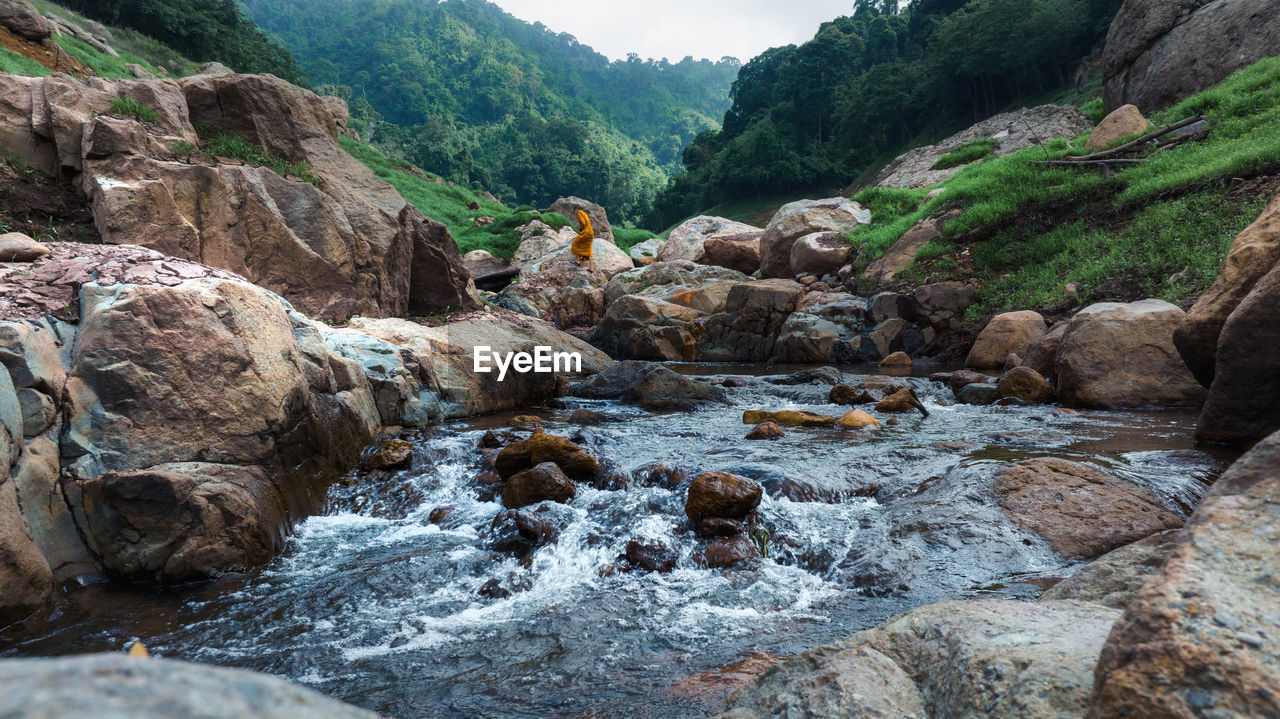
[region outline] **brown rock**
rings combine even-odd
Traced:
[[[786,427],[812,427],[831,426],[836,422],[836,418],[807,411],[787,410],[774,412],[757,410],[749,410],[744,412],[743,423],[756,425],[767,422]]]
[[[1029,367],[1047,379],[1057,379],[1057,355],[1062,339],[1066,332],[1069,322],[1063,321],[1053,325],[1048,332],[1037,339],[1030,342],[1023,357],[1022,365]]]
[[[21,233],[12,232],[0,235],[0,262],[15,262],[27,263],[46,256],[50,254],[50,250],[40,243]]]
[[[912,362],[910,356],[900,350],[889,355],[880,361],[880,368],[891,367],[895,368],[902,367],[912,367]]]
[[[914,410],[919,410],[924,417],[928,417],[928,412],[911,388],[905,388],[898,391],[879,402],[876,406],[877,411],[889,413],[905,413]]]
[[[1019,462],[1004,469],[993,487],[1006,515],[1021,527],[1044,536],[1054,551],[1069,559],[1090,559],[1123,545],[1137,541],[1157,532],[1180,527],[1183,520],[1164,508],[1150,492],[1088,466],[1056,458],[1043,458]]]
[[[1091,134],[1085,146],[1088,150],[1099,150],[1109,147],[1123,138],[1142,132],[1148,128],[1149,123],[1136,105],[1126,104],[1110,112],[1098,125]]]
[[[1173,333],[1186,315],[1182,310],[1164,301],[1151,299],[1127,304],[1101,303],[1084,308],[1070,321],[1058,351],[1058,395],[1063,404],[1090,407],[1199,406],[1206,393],[1190,374],[1173,345]]]
[[[1050,402],[1053,397],[1053,390],[1050,384],[1031,367],[1019,366],[1004,373],[997,382],[997,386],[1000,398],[1013,397],[1029,403],[1040,404]]]
[[[825,275],[834,273],[846,263],[851,250],[850,241],[844,233],[827,231],[809,234],[797,239],[792,246],[790,252],[791,271],[793,275],[811,275],[813,280],[803,284],[811,284]]]
[[[697,702],[709,706],[718,705],[736,690],[758,677],[766,670],[783,660],[761,651],[753,651],[745,658],[728,666],[716,670],[693,675],[682,680],[667,690],[666,696],[683,701]]]
[[[1280,437],[1273,435],[1259,444],[1217,480],[1186,525],[1159,573],[1143,584],[1112,631],[1096,667],[1092,715],[1164,718],[1202,716],[1262,717],[1280,714],[1280,699],[1275,690],[1280,660],[1280,635],[1275,630],[1277,613],[1280,609],[1280,589],[1274,579],[1278,530],[1274,508],[1280,503]]]
[[[738,284],[731,288],[726,304],[726,312],[708,317],[704,325],[705,329],[696,346],[696,359],[703,361],[767,361],[773,354],[775,339],[805,293],[803,286],[791,280],[773,279]]]
[[[746,530],[743,522],[721,518],[712,517],[702,519],[697,525],[699,535],[706,538],[723,537],[730,537],[744,534]]]
[[[953,212],[941,217],[923,219],[905,233],[888,249],[882,257],[870,263],[862,274],[876,282],[877,286],[888,286],[895,276],[912,265],[919,250],[929,243],[942,237],[943,225],[959,213]]]
[[[413,443],[397,439],[392,439],[385,442],[370,456],[363,463],[363,471],[368,472],[379,470],[392,470],[407,469],[412,466],[413,458]]]
[[[774,440],[781,439],[785,434],[781,428],[776,424],[772,422],[764,422],[757,425],[747,434],[745,438],[751,440]]]
[[[1280,196],[1276,196],[1255,222],[1235,238],[1220,272],[1212,286],[1202,295],[1188,312],[1185,320],[1174,332],[1174,343],[1190,371],[1203,386],[1210,387],[1214,378],[1220,335],[1231,314],[1267,273],[1280,262]]]
[[[971,370],[960,370],[952,372],[931,374],[929,378],[932,381],[946,383],[952,390],[954,395],[958,397],[961,390],[969,384],[988,383],[994,381],[991,376]]]
[[[517,473],[548,462],[556,465],[568,476],[579,481],[590,481],[599,471],[599,463],[582,448],[564,437],[542,433],[535,433],[531,438],[508,445],[500,451],[495,462],[495,469],[503,478],[509,478]]]
[[[982,331],[966,359],[965,366],[974,369],[1002,369],[1009,354],[1025,355],[1029,344],[1043,335],[1047,330],[1043,317],[1034,311],[1019,311],[996,315]]]
[[[761,238],[761,270],[766,278],[792,277],[791,264],[792,245],[800,238],[816,232],[847,232],[860,225],[870,224],[872,214],[854,201],[838,197],[819,200],[803,200],[785,205],[774,215]]]
[[[1172,529],[1154,534],[1137,542],[1117,548],[1078,568],[1075,573],[1059,582],[1043,594],[1037,601],[1074,600],[1088,601],[1119,609],[1125,609],[1143,583],[1158,574],[1175,545],[1180,530]]]
[[[852,405],[867,404],[875,401],[873,397],[867,392],[844,384],[838,384],[832,388],[829,394],[828,401],[835,404],[848,405]]]
[[[705,241],[716,238],[749,236],[754,234],[757,239],[756,244],[758,248],[758,237],[761,232],[759,228],[719,217],[705,216],[698,216],[683,222],[669,233],[667,241],[662,244],[656,256],[658,262],[667,262],[685,260],[705,264],[719,264],[707,262],[705,256]]]
[[[703,244],[704,255],[700,263],[707,265],[713,265],[728,268],[749,275],[754,274],[760,267],[760,240],[764,230],[757,230],[721,236],[708,237]]]
[[[711,568],[731,568],[745,564],[757,558],[759,554],[754,544],[744,536],[713,539],[696,555],[695,560],[698,564]]]
[[[544,501],[568,503],[576,496],[576,486],[555,463],[549,461],[540,463],[531,468],[518,472],[507,478],[502,491],[502,501],[505,508],[517,509]]]
[[[551,205],[548,211],[560,214],[570,220],[576,232],[582,229],[577,224],[576,211],[581,210],[586,212],[589,217],[595,237],[612,245],[616,245],[613,232],[604,208],[598,204],[573,196],[561,198]]]
[[[4,428],[0,424],[0,481],[0,523],[0,623],[7,623],[21,618],[49,600],[52,596],[53,578],[48,563],[31,537],[17,500],[13,482],[8,480],[11,443]],[[0,387],[0,392],[5,391],[6,387]]]
[[[669,547],[656,541],[641,539],[633,539],[628,542],[625,552],[626,559],[633,566],[651,572],[667,573],[675,569],[677,562],[677,554]]]
[[[597,424],[604,420],[604,416],[597,412],[583,408],[578,408],[573,411],[570,416],[568,421],[573,424],[590,425]]]
[[[53,31],[53,27],[28,0],[0,0],[0,26],[20,37],[31,41],[40,42],[50,37]]]
[[[921,286],[912,291],[912,295],[933,326],[938,327],[958,327],[965,311],[973,302],[976,292],[974,285],[953,281],[948,281]]]
[[[763,491],[759,484],[752,480],[725,472],[714,471],[701,474],[695,478],[688,490],[686,505],[686,514],[694,523],[710,517],[741,520],[757,507],[763,495]]]
[[[696,310],[709,315],[726,311],[729,293],[736,282],[722,282],[674,293],[669,298],[669,302]]]
[[[837,420],[836,425],[844,429],[860,429],[866,427],[880,427],[880,422],[865,411],[858,409],[854,409],[844,415]]]

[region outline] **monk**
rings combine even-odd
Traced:
[[[594,273],[595,267],[593,255],[594,232],[589,217],[585,211],[579,209],[576,214],[581,230],[571,243],[571,252],[577,257],[580,264],[587,264],[590,270]]]

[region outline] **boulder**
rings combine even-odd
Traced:
[[[7,689],[0,697],[0,714],[16,717],[87,716],[103,719],[163,719],[179,716],[207,719],[238,719],[246,717],[273,717],[279,719],[377,719],[377,714],[346,704],[278,678],[241,669],[205,666],[164,658],[135,658],[121,652],[48,659],[7,659],[0,662],[0,680]]]
[[[1001,399],[998,386],[992,382],[977,382],[963,385],[956,394],[958,401],[963,404],[978,405],[983,406],[992,404]]]
[[[769,422],[786,427],[817,427],[832,426],[836,421],[835,417],[806,411],[796,410],[766,411],[755,410],[746,410],[743,415],[743,423],[755,425],[765,422]]]
[[[835,272],[844,265],[851,250],[850,242],[844,234],[837,232],[817,232],[802,237],[795,241],[791,248],[790,262],[792,275],[815,275],[820,277]]]
[[[577,225],[576,211],[581,210],[586,212],[591,222],[595,238],[616,247],[613,231],[604,208],[597,204],[574,196],[560,198],[550,206],[549,211],[563,216],[573,223],[576,232],[582,229]]]
[[[836,363],[846,364],[859,361],[862,355],[863,339],[855,330],[847,325],[818,316],[802,312],[797,312],[790,315],[778,331],[772,354],[772,361],[780,363],[799,363],[803,364]]]
[[[705,402],[726,402],[724,388],[692,380],[656,363],[637,361],[621,361],[570,389],[574,396],[595,399],[622,399],[650,409],[689,409]]]
[[[1182,358],[1197,380],[1207,388],[1214,380],[1219,341],[1222,331],[1232,313],[1267,273],[1280,262],[1280,195],[1277,195],[1255,222],[1235,237],[1219,274],[1212,286],[1204,292],[1188,312],[1185,321],[1174,331],[1174,342]]]
[[[597,475],[600,469],[599,463],[584,449],[567,438],[538,431],[527,439],[510,444],[501,450],[496,457],[494,469],[503,479],[509,479],[518,473],[534,468],[545,463],[552,463],[571,479],[578,481],[589,481]],[[546,472],[530,477],[529,481],[547,482]]]
[[[656,258],[657,254],[663,243],[663,240],[659,238],[651,238],[635,244],[628,250],[628,255],[634,260],[642,258]]]
[[[704,255],[700,262],[706,265],[720,266],[750,275],[760,270],[761,254],[760,240],[764,230],[757,230],[729,235],[708,237],[703,244]]]
[[[1149,126],[1149,122],[1142,114],[1137,105],[1127,104],[1119,107],[1109,113],[1092,132],[1085,146],[1089,150],[1100,150],[1111,146],[1123,138],[1145,131]]]
[[[912,265],[918,252],[926,245],[942,237],[942,229],[946,222],[959,214],[954,211],[942,216],[922,219],[891,245],[884,255],[867,265],[862,274],[874,281],[877,286],[884,287],[889,286],[896,275]]]
[[[891,354],[882,359],[880,363],[880,368],[910,368],[912,365],[911,357],[904,352],[899,351]]]
[[[664,573],[670,572],[676,568],[678,556],[668,545],[653,540],[639,539],[631,539],[625,547],[625,557],[629,564],[645,571]]]
[[[0,426],[0,626],[20,619],[40,607],[52,597],[54,587],[52,573],[45,558],[31,536],[19,504],[14,482],[9,480],[11,450],[15,442],[21,444],[21,438],[14,439],[4,426]],[[12,397],[12,390],[5,372],[0,371],[0,395],[8,392]],[[5,396],[0,396],[0,403],[6,402]]]
[[[791,277],[791,252],[793,244],[803,236],[825,231],[843,233],[871,222],[871,212],[849,199],[837,197],[819,200],[802,200],[785,205],[774,215],[761,238],[761,270],[766,278]]]
[[[725,472],[713,471],[699,474],[688,487],[685,509],[689,519],[696,523],[706,518],[716,518],[742,520],[759,505],[763,494],[761,486],[752,480]]]
[[[1090,130],[1093,124],[1089,117],[1075,107],[1050,104],[1001,114],[980,122],[936,144],[913,149],[902,154],[886,167],[874,180],[874,186],[900,188],[922,188],[939,184],[959,172],[964,165],[936,170],[932,168],[942,156],[979,139],[992,139],[998,143],[993,151],[995,156],[1004,156],[1025,148],[1047,142],[1053,138],[1073,138]]]
[[[1132,303],[1098,303],[1085,308],[1072,318],[1064,334],[1057,354],[1059,399],[1064,405],[1114,408],[1148,406],[1200,406],[1206,393],[1190,374],[1173,344],[1173,333],[1186,316],[1180,308],[1160,300],[1151,299]]]
[[[42,244],[21,233],[12,232],[0,235],[0,262],[21,263],[27,263],[46,256],[50,254],[50,250]]]
[[[600,323],[591,333],[591,342],[619,359],[627,360],[690,361],[694,358],[696,335],[690,325],[706,315],[699,310],[658,299],[634,295],[625,295],[609,305]]]
[[[995,315],[981,332],[965,361],[965,367],[975,369],[1003,369],[1009,354],[1025,355],[1029,344],[1046,333],[1047,328],[1043,317],[1034,311],[1018,311]]]
[[[521,235],[521,240],[511,259],[511,265],[523,268],[550,254],[555,250],[566,246],[576,237],[576,231],[570,226],[562,227],[558,230],[553,230],[550,226],[538,219],[534,219],[529,223],[517,228]]]
[[[836,422],[836,426],[845,429],[861,429],[865,427],[880,427],[881,423],[868,413],[860,409],[854,409],[840,417]]]
[[[546,461],[514,474],[508,478],[503,486],[502,495],[503,506],[509,509],[517,509],[544,501],[567,503],[573,499],[576,493],[576,487],[555,462]]]
[[[743,283],[731,288],[726,304],[726,311],[708,318],[705,331],[697,343],[696,358],[703,361],[738,361],[755,362],[768,360],[773,354],[774,344],[783,325],[794,311],[804,292],[804,288],[794,281],[774,279]]]
[[[413,443],[399,439],[391,439],[384,442],[370,455],[362,463],[362,469],[366,472],[385,470],[397,470],[411,468],[413,459]]]
[[[870,404],[876,400],[867,392],[844,384],[838,384],[831,389],[828,397],[828,401],[834,404],[849,405]]]
[[[1151,492],[1085,465],[1056,458],[1023,460],[1006,468],[999,475],[993,488],[1006,515],[1022,528],[1039,534],[1047,540],[1054,551],[1068,559],[1091,559],[1123,545],[1132,543],[1161,531],[1181,527],[1182,519],[1166,509]]]
[[[751,540],[743,536],[728,537],[712,539],[701,551],[696,554],[694,559],[697,564],[710,568],[717,569],[731,568],[749,563],[759,557],[759,552]]]
[[[954,395],[958,397],[960,391],[965,387],[971,384],[984,383],[994,383],[995,379],[989,375],[970,370],[959,370],[952,372],[935,373],[929,376],[930,381],[941,382],[950,387]]]
[[[781,428],[776,424],[772,422],[763,422],[758,424],[744,437],[749,440],[774,440],[781,439],[785,434]]]
[[[553,236],[558,242],[546,250],[546,252],[520,265],[520,273],[522,277],[532,276],[552,270],[576,270],[580,263],[571,250],[573,235],[563,231],[559,234]],[[620,273],[633,269],[635,265],[631,258],[611,241],[597,236],[592,243],[593,259],[597,271],[603,274],[603,280],[599,284]]]
[[[605,313],[605,295],[601,288],[585,287],[572,283],[560,293],[554,297],[547,311],[549,322],[558,329],[570,332],[577,336],[586,335],[594,327],[600,323]]]
[[[1038,373],[1029,367],[1023,366],[1017,366],[1004,373],[997,382],[997,390],[1000,398],[1014,397],[1028,403],[1039,404],[1050,402],[1053,397],[1053,387]]]
[[[924,417],[928,417],[928,412],[910,387],[901,389],[886,397],[875,405],[877,411],[889,413],[906,413],[917,409]]]
[[[1110,27],[1102,57],[1105,107],[1110,110],[1131,103],[1150,113],[1164,108],[1187,96],[1215,85],[1232,73],[1272,54],[1280,43],[1280,14],[1274,0],[1182,0],[1174,4],[1157,0],[1125,0]]]
[[[1280,635],[1276,630],[1280,591],[1274,580],[1275,548],[1280,532],[1274,509],[1280,501],[1280,436],[1272,435],[1235,463],[1213,485],[1183,529],[1159,573],[1143,583],[1110,634],[1096,667],[1093,699],[1096,716],[1173,717],[1202,715],[1256,717],[1280,714],[1280,698],[1274,689],[1280,672]]]
[[[1175,545],[1179,530],[1169,529],[1152,535],[1136,542],[1117,548],[1078,568],[1075,573],[1056,584],[1042,595],[1038,601],[1072,600],[1090,601],[1121,610],[1126,608],[1142,584],[1158,573]]]
[[[976,292],[974,285],[951,281],[919,286],[912,292],[912,296],[922,311],[923,318],[931,325],[938,328],[958,328],[966,310],[973,302]]]
[[[705,262],[705,252],[704,243],[709,239],[730,236],[739,236],[749,234],[759,234],[761,229],[723,218],[708,216],[699,216],[685,221],[672,230],[656,255],[658,262],[685,260],[706,264],[719,264]]]
[[[739,272],[721,267],[698,265],[688,261],[674,261],[653,264],[614,276],[605,287],[606,301],[611,303],[628,294],[632,294],[666,300],[680,293],[723,283],[751,283],[751,278]]]
[[[512,266],[508,261],[495,257],[485,250],[474,250],[463,256],[463,263],[474,282],[477,289],[491,291],[500,291],[508,285],[511,279],[519,273],[519,267]]]
[[[1063,338],[1069,325],[1069,321],[1061,321],[1056,323],[1043,335],[1029,343],[1023,356],[1021,364],[1034,370],[1047,379],[1056,380],[1058,371],[1057,355]]]
[[[734,285],[739,283],[731,282],[720,282],[678,292],[671,295],[669,299],[671,303],[687,307],[709,315],[724,312],[727,307],[729,293]]]
[[[0,0],[0,26],[21,38],[35,42],[40,42],[50,37],[53,32],[53,27],[28,0]]]

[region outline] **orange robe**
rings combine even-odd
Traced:
[[[571,246],[571,252],[577,256],[586,259],[593,259],[593,250],[594,234],[588,214],[581,210],[577,210],[577,216],[581,230],[573,240]]]

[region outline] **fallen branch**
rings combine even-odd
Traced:
[[[1108,158],[1134,150],[1145,144],[1184,127],[1192,125],[1205,119],[1205,115],[1196,115],[1147,134],[1118,147],[1082,156],[1064,158],[1057,162],[1076,163],[1084,163]]]
[[[1143,162],[1145,159],[1137,158],[1108,158],[1106,159],[1079,161],[1065,159],[1046,161],[1034,161],[1030,164],[1048,165],[1053,166],[1082,165],[1100,165],[1123,164],[1137,164]]]

